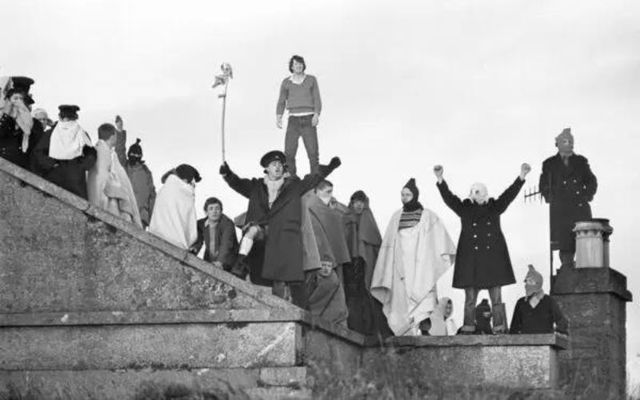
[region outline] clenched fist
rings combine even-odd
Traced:
[[[523,180],[524,180],[527,174],[531,171],[531,167],[529,164],[525,163],[524,162],[521,166],[520,178]]]

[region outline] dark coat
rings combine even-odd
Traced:
[[[483,289],[515,283],[515,279],[506,242],[500,227],[500,216],[515,198],[524,184],[524,180],[517,178],[509,188],[497,199],[490,198],[487,203],[480,205],[468,199],[461,200],[449,190],[447,183],[443,181],[437,185],[442,197],[445,202],[461,219],[461,231],[458,244],[454,270],[453,288],[463,288],[470,287]]]
[[[212,255],[210,247],[210,231],[209,227],[204,225],[208,218],[203,218],[197,221],[197,230],[198,234],[196,243],[193,246],[196,253],[199,252],[203,244],[205,245],[205,250],[203,255],[203,259],[208,262],[218,261],[222,263],[225,270],[229,271],[235,262],[238,252],[238,242],[235,230],[235,226],[232,220],[223,214],[215,229],[215,233],[217,246],[215,251]]]
[[[33,170],[33,166],[30,162],[31,155],[36,145],[41,139],[43,135],[43,128],[40,122],[34,119],[29,138],[28,148],[27,152],[22,152],[22,141],[24,133],[17,125],[15,119],[4,113],[0,119],[0,157],[4,158],[13,163],[23,168]]]
[[[576,222],[592,219],[591,209],[589,203],[593,198],[597,190],[597,179],[590,169],[588,161],[585,157],[575,154],[569,157],[568,167],[563,163],[561,155],[557,154],[543,161],[542,172],[539,182],[540,191],[546,202],[550,204],[550,222],[552,249],[557,250],[575,252],[575,235],[573,231]]]
[[[257,224],[266,229],[266,241],[256,241],[247,259],[249,264],[251,281],[256,284],[267,285],[272,281],[304,281],[304,275],[302,262],[303,256],[303,250],[301,230],[301,216],[302,212],[301,195],[314,188],[330,171],[318,174],[310,174],[301,180],[297,177],[287,177],[270,209],[268,203],[268,190],[262,178],[242,179],[230,171],[224,178],[231,188],[249,200],[245,222]],[[321,167],[321,172],[327,167]]]
[[[42,138],[36,146],[32,155],[34,165],[44,178],[57,185],[85,199],[88,198],[87,193],[86,172],[93,167],[97,159],[97,154],[95,148],[88,146],[84,147],[82,155],[71,160],[57,160],[48,156],[52,129],[44,134]]]
[[[568,321],[564,316],[558,305],[552,297],[545,295],[535,307],[536,308],[532,308],[527,298],[523,297],[518,300],[514,309],[510,331],[511,334],[538,334],[558,332],[568,334]]]

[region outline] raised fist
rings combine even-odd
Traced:
[[[531,170],[531,166],[529,164],[525,163],[524,162],[521,166],[521,171],[520,175],[523,179]]]
[[[332,170],[339,167],[341,165],[341,161],[339,157],[333,157],[330,161],[329,166]]]
[[[443,167],[440,165],[435,165],[433,168],[434,173],[435,175],[438,179],[442,178],[443,174]]]
[[[226,161],[220,166],[219,173],[224,176],[230,173],[231,173],[231,171]]]

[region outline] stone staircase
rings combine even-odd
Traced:
[[[272,295],[268,291],[240,280],[140,229],[92,206],[87,202],[0,158],[0,393],[37,393],[36,398],[74,399],[185,398],[201,393],[201,398],[240,399],[311,399],[315,380],[309,366],[336,371],[353,371],[359,367],[364,339],[361,335],[312,320],[308,313]]]

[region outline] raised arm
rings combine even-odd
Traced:
[[[301,195],[316,187],[320,182],[332,173],[332,171],[339,167],[341,164],[341,160],[337,157],[333,157],[328,165],[319,165],[319,172],[315,174],[309,174],[304,177],[301,182]]]
[[[440,165],[436,165],[433,170],[435,175],[437,179],[437,187],[446,205],[460,217],[462,212],[463,207],[462,202],[457,196],[450,191],[446,182],[443,177],[443,167]]]
[[[222,176],[229,186],[234,190],[246,198],[250,197],[253,186],[252,180],[248,179],[240,178],[235,174],[231,170],[225,161],[221,166],[219,171]]]
[[[513,201],[517,196],[519,192],[524,184],[526,175],[530,172],[531,168],[529,164],[523,163],[521,167],[521,170],[520,174],[512,184],[496,199],[495,205],[497,213],[503,213]]]

